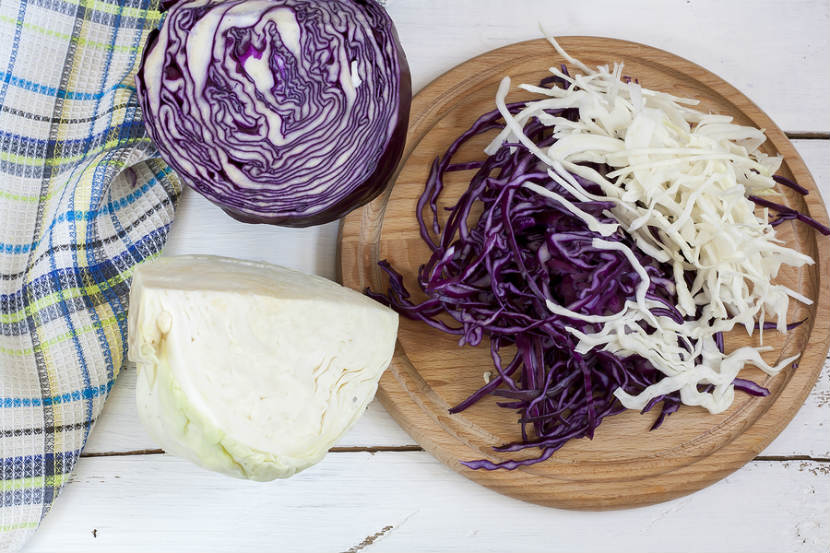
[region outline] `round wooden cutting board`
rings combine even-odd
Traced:
[[[764,334],[764,343],[775,347],[766,358],[769,363],[794,352],[804,352],[798,366],[771,378],[752,368],[741,373],[771,389],[767,398],[754,398],[738,393],[731,409],[719,415],[684,406],[656,431],[648,431],[659,410],[643,415],[631,411],[605,419],[592,439],[572,440],[545,462],[511,471],[473,471],[458,461],[486,458],[499,462],[511,457],[492,451],[492,447],[519,439],[518,415],[496,406],[491,396],[458,415],[449,415],[447,410],[484,384],[482,374],[491,368],[488,347],[458,347],[457,339],[402,316],[395,358],[380,382],[378,396],[385,408],[427,451],[468,478],[510,496],[545,505],[577,509],[602,509],[631,507],[663,501],[696,491],[728,475],[758,454],[790,421],[813,387],[830,344],[830,241],[805,225],[786,222],[777,232],[790,246],[813,257],[818,263],[805,268],[783,270],[777,279],[813,300],[812,306],[792,305],[790,320],[808,320],[785,337],[771,331]],[[513,91],[507,101],[527,99],[529,94],[515,89],[518,83],[536,83],[547,74],[547,68],[564,62],[545,40],[534,40],[501,48],[466,62],[435,80],[415,97],[404,155],[395,184],[374,202],[348,216],[341,227],[340,266],[345,286],[386,292],[387,283],[376,263],[386,258],[403,276],[416,301],[423,298],[414,278],[418,267],[427,260],[430,252],[420,237],[414,210],[433,160],[480,115],[493,109],[498,81],[507,74],[513,78]],[[636,43],[592,37],[564,37],[560,43],[571,54],[591,66],[623,61],[626,75],[634,76],[646,87],[700,100],[702,110],[732,115],[737,121],[767,130],[767,153],[779,153],[785,158],[780,173],[793,178],[811,191],[805,199],[785,188],[785,202],[826,224],[829,218],[811,176],[789,140],[766,115],[736,89],[703,68],[669,53]],[[442,206],[452,205],[469,181],[470,172],[455,173],[442,197]],[[455,160],[481,159],[489,135],[461,150]],[[728,348],[759,342],[737,331],[726,338]]]

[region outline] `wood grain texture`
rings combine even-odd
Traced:
[[[458,461],[486,457],[499,462],[507,459],[492,452],[491,447],[517,439],[516,416],[498,409],[488,399],[459,415],[447,416],[447,410],[480,386],[482,372],[490,366],[487,348],[458,348],[453,339],[412,321],[402,319],[396,356],[380,385],[378,398],[397,421],[429,452],[463,475],[500,492],[540,504],[578,509],[605,509],[645,505],[690,493],[728,475],[754,457],[782,430],[803,403],[821,370],[830,340],[830,283],[827,272],[829,239],[820,237],[802,225],[782,225],[778,236],[818,261],[813,267],[783,271],[779,278],[815,301],[811,307],[794,306],[791,317],[809,317],[809,321],[785,337],[764,336],[777,349],[768,361],[803,350],[799,370],[787,370],[773,379],[748,370],[743,373],[763,382],[772,391],[768,398],[739,397],[727,412],[713,416],[699,409],[684,408],[658,432],[646,433],[656,413],[644,416],[631,412],[605,420],[593,439],[570,442],[548,462],[511,471],[471,471]],[[340,255],[343,283],[357,289],[386,289],[376,262],[387,258],[404,276],[410,289],[415,289],[414,271],[429,255],[419,236],[413,212],[433,157],[441,152],[482,113],[490,110],[498,81],[507,73],[515,77],[514,82],[538,82],[548,66],[562,62],[545,41],[535,40],[506,47],[472,59],[434,81],[416,96],[401,173],[387,194],[346,218],[341,229]],[[813,193],[806,198],[786,193],[786,202],[826,223],[827,213],[812,178],[791,143],[772,121],[740,92],[705,69],[665,52],[631,42],[585,37],[565,37],[561,42],[569,52],[591,65],[621,60],[626,63],[626,74],[636,75],[644,85],[680,96],[699,98],[703,109],[733,115],[737,121],[766,129],[771,153],[778,152],[786,158],[781,174],[792,176]],[[448,188],[449,199],[465,188],[460,179]],[[732,346],[755,342],[737,335],[727,337]],[[514,91],[508,102],[527,97]]]
[[[360,553],[493,551],[622,553],[757,552],[767,551],[825,553],[830,545],[830,481],[827,464],[808,462],[752,462],[728,479],[688,497],[649,507],[610,512],[586,513],[545,508],[508,498],[464,479],[424,452],[390,453],[333,453],[314,467],[288,480],[265,483],[238,480],[206,471],[171,455],[83,458],[56,506],[25,550],[29,552],[150,551],[179,552],[248,551],[345,552],[388,526],[393,528]]]

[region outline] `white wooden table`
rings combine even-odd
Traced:
[[[123,371],[69,483],[27,551],[215,551],[224,550],[408,551],[515,550],[540,551],[830,551],[830,364],[826,364],[817,386],[792,423],[760,456],[726,479],[696,494],[655,506],[615,512],[572,512],[536,506],[498,495],[449,470],[426,453],[375,403],[323,462],[292,479],[270,483],[246,482],[212,474],[160,451],[138,424],[134,402],[134,370]],[[410,61],[415,91],[441,73],[472,56],[500,46],[538,36],[538,20],[555,34],[596,35],[639,41],[681,55],[717,73],[756,101],[790,136],[829,200],[830,184],[830,0],[792,2],[781,0],[583,0],[576,2],[545,0],[392,0],[389,8]],[[208,253],[271,261],[334,278],[336,224],[301,231],[237,223],[191,192],[184,194],[166,254]]]

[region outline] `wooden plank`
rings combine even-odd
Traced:
[[[196,194],[186,192],[165,254],[208,253],[264,260],[318,273],[332,278],[334,274],[334,253],[336,246],[336,227],[332,225],[318,228],[299,230],[237,223]],[[120,452],[152,449],[158,446],[145,434],[138,421],[134,402],[135,372],[127,369],[119,378],[86,447],[87,453]],[[761,455],[784,456],[806,455],[830,458],[830,362],[827,362],[817,385],[791,424]],[[377,402],[373,402],[366,413],[351,431],[340,440],[338,446],[394,446],[413,445],[414,441],[391,418]],[[825,199],[830,201],[830,140],[795,140],[794,144],[810,170]]]
[[[660,2],[649,0],[631,0],[619,3],[591,0],[568,3],[566,8],[549,0],[514,0],[506,10],[504,2],[473,0],[453,0],[451,9],[444,2],[392,0],[388,9],[397,26],[412,69],[414,90],[418,90],[443,72],[479,54],[508,44],[539,37],[539,22],[553,35],[589,35],[623,39],[647,44],[686,58],[712,71],[740,90],[767,112],[780,127],[787,131],[830,131],[830,72],[827,67],[830,50],[830,36],[827,32],[830,2],[815,0],[782,3],[778,0],[760,0],[753,2],[724,2],[717,0],[699,0]]]
[[[811,173],[824,200],[825,205],[830,209],[830,140],[814,140],[794,140],[792,141]]]
[[[406,453],[344,453],[331,455],[321,464],[289,480],[270,483],[246,482],[210,473],[167,455],[94,458],[82,459],[62,497],[25,550],[31,553],[51,551],[310,551],[504,551],[682,552],[828,551],[830,539],[830,464],[810,462],[753,462],[721,482],[692,495],[655,506],[622,511],[586,513],[545,508],[504,497],[458,475],[422,451]]]

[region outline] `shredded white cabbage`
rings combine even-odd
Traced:
[[[572,328],[567,329],[579,339],[578,351],[583,353],[596,347],[624,356],[638,354],[649,361],[666,376],[635,397],[619,389],[615,393],[626,408],[641,409],[654,397],[679,390],[684,404],[701,406],[716,414],[728,408],[734,397],[732,381],[748,362],[773,375],[799,357],[789,357],[770,367],[760,356],[764,348],[743,347],[726,355],[718,350],[714,336],[742,324],[751,336],[756,320],[775,320],[779,331],[786,332],[789,297],[809,305],[810,299],[773,281],[783,264],[797,267],[814,262],[810,257],[781,245],[767,219],[758,217],[748,194],[775,194],[773,176],[782,158],[768,156],[758,149],[766,139],[762,130],[733,123],[731,116],[706,114],[690,107],[698,102],[645,88],[622,79],[622,63],[591,69],[565,52],[551,36],[550,43],[580,73],[568,76],[555,67],[549,71],[569,83],[568,88],[545,88],[527,84],[519,85],[523,90],[542,95],[513,116],[507,109],[505,99],[510,87],[510,78],[502,79],[495,102],[507,125],[484,151],[491,155],[505,142],[520,142],[548,167],[548,174],[577,199],[613,202],[611,212],[643,253],[673,266],[679,312],[689,320],[680,325],[667,316],[655,317],[650,310],[662,305],[645,297],[649,278],[631,250],[620,243],[595,239],[594,247],[622,250],[642,279],[634,302],[629,300],[620,312],[608,315],[583,315],[549,301],[548,308],[555,313],[602,325],[600,330],[589,335]],[[603,224],[562,197],[534,183],[524,186],[559,202],[604,237],[614,232],[615,225]],[[542,150],[521,132],[532,116],[551,128],[558,141]],[[576,122],[545,113],[545,109],[578,108],[581,118]],[[572,173],[599,185],[603,195],[590,194],[572,177]],[[614,169],[604,176],[580,162],[603,163]],[[697,273],[689,287],[683,273],[689,270]],[[712,392],[699,392],[698,384],[714,384]],[[649,334],[640,324],[642,320],[658,330]],[[692,351],[678,344],[696,344]],[[656,238],[648,227],[659,228]]]

